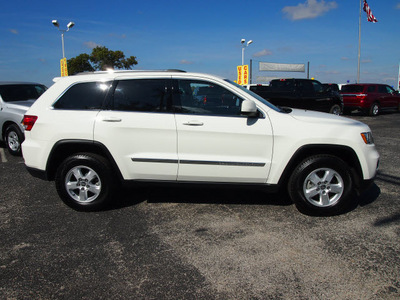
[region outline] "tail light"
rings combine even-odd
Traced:
[[[359,99],[360,103],[363,103],[367,96],[367,94],[357,94],[356,96],[358,101]]]
[[[26,131],[30,131],[33,127],[38,117],[37,116],[29,115],[25,115],[23,119],[22,124],[24,127]]]

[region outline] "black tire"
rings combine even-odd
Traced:
[[[291,198],[300,212],[310,215],[335,215],[341,213],[351,205],[353,193],[353,180],[348,165],[338,157],[330,155],[316,155],[303,160],[295,169],[290,178],[288,184],[288,191]]]
[[[67,158],[62,162],[57,171],[55,181],[57,191],[64,203],[73,208],[80,211],[95,211],[104,208],[109,202],[115,186],[113,173],[109,162],[103,157],[99,155],[90,153],[79,153]]]
[[[335,104],[336,105],[333,105],[330,109],[329,113],[337,115],[340,115],[342,113],[341,109],[339,105]]]
[[[380,112],[380,108],[379,103],[375,102],[374,102],[369,109],[369,116],[373,116],[373,117],[378,115]]]
[[[11,124],[6,128],[5,133],[5,140],[6,146],[10,154],[14,156],[22,156],[21,145],[24,140],[24,135],[23,133],[17,125],[13,124]]]

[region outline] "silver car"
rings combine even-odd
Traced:
[[[22,120],[25,113],[34,102],[38,98],[47,90],[47,87],[41,84],[36,83],[18,82],[0,82],[0,126],[1,132],[0,137],[0,141],[4,141],[9,152],[13,155],[21,155],[21,144],[24,139],[24,128],[21,123]]]

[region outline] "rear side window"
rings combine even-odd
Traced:
[[[250,86],[250,90],[254,92],[258,92],[267,91],[269,90],[269,86],[259,85],[255,86]]]
[[[0,94],[4,102],[22,101],[29,100],[35,100],[46,91],[46,87],[42,85],[24,84],[13,84],[9,85],[0,85]]]
[[[111,82],[89,82],[87,83],[79,83],[69,88],[59,99],[53,106],[54,108],[59,109],[86,110],[97,109],[101,109],[106,95],[111,85]]]
[[[167,80],[163,79],[136,79],[132,80],[122,80],[118,82],[114,94],[113,110],[126,111],[154,112],[165,111],[170,105],[170,94],[167,88]]]
[[[367,92],[372,93],[370,92],[375,92],[376,90],[376,86],[368,86]]]
[[[274,92],[287,91],[292,91],[294,88],[294,81],[292,80],[272,80],[270,84],[270,90]]]

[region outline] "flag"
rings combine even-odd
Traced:
[[[373,16],[372,12],[366,0],[364,0],[363,10],[367,13],[367,20],[370,22],[375,23],[379,21]]]

